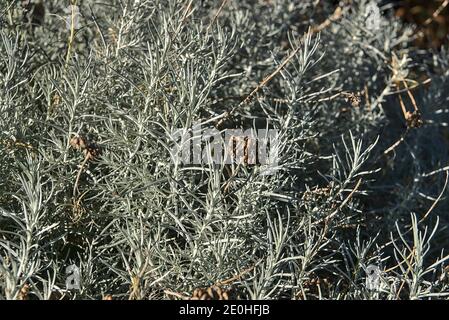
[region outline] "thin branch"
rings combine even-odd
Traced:
[[[446,177],[444,187],[443,187],[441,192],[437,198],[433,203],[432,205],[428,210],[421,220],[418,222],[420,223],[425,220],[435,207],[440,200],[444,193],[446,189],[448,182],[449,175],[449,171],[446,170]]]
[[[418,109],[416,101],[413,95],[409,89],[406,81],[403,81],[404,85],[406,89],[406,91],[409,97],[412,102],[412,104],[414,107],[415,111],[416,111],[420,110]]]
[[[235,106],[229,111],[225,112],[220,120],[217,124],[217,128],[231,115],[239,108],[244,105],[250,102],[250,101],[255,94],[269,83],[289,62],[294,58],[301,48],[300,44],[273,72],[262,80],[245,99]],[[302,41],[306,35],[317,33],[323,30],[327,27],[333,22],[341,19],[342,15],[342,7],[338,7],[331,16],[318,26],[310,28],[308,33],[301,38]]]
[[[213,18],[210,22],[206,30],[206,34],[207,33],[216,21],[218,17],[229,0],[222,0],[222,2],[219,8]]]
[[[357,191],[361,184],[362,180],[360,177],[355,186],[348,196],[345,199],[335,211],[325,218],[327,220],[331,219],[334,216],[346,205],[353,196],[356,191]]]
[[[402,135],[399,140],[394,143],[393,145],[386,149],[383,153],[385,155],[394,150],[399,144],[403,142],[405,137],[407,134],[409,130],[408,127],[405,132]]]
[[[446,8],[449,3],[449,0],[445,0],[440,6],[432,15],[432,16],[427,19],[424,23],[424,25],[428,25],[438,17],[442,11]]]
[[[173,291],[166,289],[164,291],[165,294],[176,297],[183,300],[187,300],[191,299],[189,297]]]

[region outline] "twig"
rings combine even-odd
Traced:
[[[225,112],[217,124],[217,128],[231,115],[239,108],[244,105],[248,103],[257,92],[264,87],[285,67],[301,49],[301,46],[298,46],[273,72],[262,80],[245,99],[235,106],[229,111]],[[338,7],[331,16],[318,26],[310,28],[308,34],[313,34],[319,32],[323,30],[327,27],[333,22],[339,20],[342,16],[342,7]],[[304,39],[304,35],[301,40]]]
[[[387,95],[393,95],[405,92],[407,92],[407,90],[409,90],[411,91],[416,89],[423,85],[425,85],[431,82],[433,80],[430,78],[427,79],[421,82],[413,81],[413,86],[409,87],[407,88],[409,89],[401,89],[394,91],[389,92]],[[406,79],[403,81],[412,81]]]
[[[410,252],[410,253],[406,258],[406,260],[404,260],[399,263],[396,265],[388,269],[383,271],[385,273],[391,272],[392,271],[396,269],[404,263],[409,259],[410,259],[413,253],[414,252]]]
[[[345,199],[339,206],[339,207],[332,212],[332,213],[325,217],[315,222],[314,223],[314,224],[318,224],[324,222],[325,222],[325,234],[327,231],[327,229],[330,218],[331,219],[344,207],[353,196],[356,191],[357,191],[361,184],[362,180],[363,179],[359,178],[355,186],[350,193]]]
[[[78,190],[78,186],[81,174],[88,160],[90,159],[91,155],[89,152],[87,152],[85,157],[77,174],[77,175],[74,186],[73,191],[73,195],[74,199],[76,197],[76,193]]]
[[[190,16],[192,3],[193,1],[191,0],[187,5],[186,9],[183,16],[181,23],[181,25],[183,25],[189,16]]]
[[[337,7],[331,16],[324,21],[324,22],[317,26],[311,29],[314,34],[320,32],[326,28],[331,25],[331,23],[341,19],[342,15],[342,11],[343,12],[341,7]]]
[[[439,14],[444,10],[449,3],[449,0],[445,0],[440,6],[432,15],[432,16],[427,19],[424,23],[425,26],[429,24],[436,19]]]
[[[227,3],[230,0],[223,0],[219,8],[213,18],[210,22],[207,28],[206,29],[206,34],[209,30],[213,25],[217,19],[224,7]]]
[[[449,177],[449,173],[446,169],[446,177],[444,186],[441,192],[437,198],[435,200],[432,205],[428,210],[421,220],[418,222],[420,223],[426,219],[427,217],[435,207],[440,200],[444,193],[446,189],[448,182]]]
[[[244,270],[240,273],[239,274],[228,279],[223,281],[219,281],[213,286],[219,287],[225,285],[227,285],[237,280],[242,278],[243,275],[249,272],[255,268],[255,266],[262,260],[258,261],[255,265]],[[190,300],[190,297],[184,295],[180,293],[172,291],[168,289],[165,289],[164,292],[165,294],[176,297],[183,300]]]
[[[231,283],[242,278],[242,276],[249,272],[253,270],[257,264],[244,270],[240,273],[239,274],[232,277],[226,280],[217,282],[215,285],[218,286],[226,285]]]
[[[362,180],[360,177],[359,179],[356,184],[356,185],[350,193],[340,205],[335,211],[325,218],[326,221],[330,220],[330,219],[338,213],[338,211],[342,209],[348,202],[353,196],[354,194],[358,189],[359,188],[362,181]]]
[[[166,289],[165,288],[164,293],[168,295],[174,296],[183,300],[187,300],[191,299],[189,297],[173,291]]]
[[[449,0],[445,0],[440,6],[432,15],[432,16],[427,19],[423,24],[423,26],[427,26],[437,18],[440,14],[447,6],[449,4]],[[425,33],[421,30],[418,32],[417,32],[413,38],[415,40],[421,37],[425,37]]]
[[[405,119],[406,119],[407,115],[407,111],[401,95],[399,94],[398,96],[401,108]]]
[[[447,186],[447,185],[449,178],[449,168],[445,168],[446,173],[446,177],[445,184],[440,194],[423,217],[419,220],[417,224],[418,224],[422,223],[433,210],[438,202],[439,202]],[[388,242],[380,247],[379,250],[385,248],[390,245],[394,243],[393,239]],[[411,227],[406,231],[405,231],[403,235],[407,234],[413,230],[413,227]],[[386,272],[393,270],[403,263],[400,263],[400,264],[396,266],[385,271]],[[425,176],[427,175],[422,175]]]
[[[67,52],[66,58],[66,62],[65,66],[67,67],[68,63],[69,63],[72,47],[74,38],[75,30],[75,8],[77,4],[77,2],[78,1],[75,0],[71,1],[71,18],[70,33]]]
[[[412,101],[412,105],[414,106],[415,111],[416,111],[420,110],[418,109],[416,101],[413,95],[409,89],[406,81],[403,81],[404,85],[406,89],[406,91],[409,96],[410,100]]]
[[[367,85],[365,83],[364,92],[365,96],[365,100],[367,105],[368,110],[371,111],[371,105],[369,97],[369,90]]]
[[[394,150],[400,143],[404,141],[404,139],[407,134],[409,130],[408,127],[405,132],[402,135],[398,141],[397,141],[391,146],[382,153],[385,155]]]

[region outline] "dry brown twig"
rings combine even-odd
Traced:
[[[254,269],[257,264],[244,270],[235,276],[232,277],[226,280],[217,282],[215,285],[215,286],[219,286],[231,284],[233,282],[238,280],[242,278],[242,276],[248,273]]]
[[[222,286],[229,285],[236,281],[240,279],[246,274],[253,270],[256,266],[262,260],[259,260],[256,264],[242,271],[238,274],[226,280],[217,282],[209,288],[202,290],[203,291],[211,296],[212,296],[211,290],[218,291],[218,295],[221,296],[221,290],[220,292]],[[166,294],[184,300],[190,300],[193,298],[168,289],[165,289],[164,292]],[[202,294],[198,291],[202,289],[195,289],[193,296],[202,296]],[[227,292],[223,292],[223,297],[225,300],[229,298]]]
[[[229,0],[222,0],[222,2],[216,13],[206,29],[206,33],[207,33],[216,21],[218,17]]]
[[[76,136],[70,139],[70,144],[72,148],[83,153],[84,154],[84,158],[77,173],[77,174],[73,188],[72,197],[73,195],[73,207],[74,219],[77,220],[81,217],[80,211],[82,214],[82,198],[86,195],[87,191],[78,197],[79,192],[78,187],[80,181],[81,175],[85,168],[89,160],[94,160],[100,153],[100,148],[95,142],[89,141],[85,138],[81,136]]]
[[[429,215],[433,210],[437,204],[441,199],[446,189],[448,183],[449,177],[449,173],[447,170],[446,172],[446,176],[444,186],[442,189],[441,193],[439,195],[435,200],[431,206],[425,214],[421,220],[419,220],[419,223],[423,222]]]
[[[406,56],[399,60],[394,53],[393,58],[391,64],[391,68],[393,72],[393,81],[395,85],[398,90],[393,93],[398,94],[398,98],[402,113],[406,122],[407,128],[398,140],[392,145],[383,152],[384,156],[392,151],[404,141],[405,137],[408,133],[411,128],[418,128],[423,125],[423,121],[421,118],[421,113],[419,109],[415,99],[411,91],[419,86],[430,82],[429,79],[421,83],[419,83],[413,80],[407,79],[408,72],[402,70],[403,64],[407,61]],[[413,112],[407,110],[403,99],[401,95],[402,92],[406,92],[410,100],[414,110]],[[414,83],[413,87],[408,87],[408,82]],[[401,89],[401,82],[403,85],[403,89]]]
[[[397,146],[403,142],[409,130],[408,127],[406,130],[396,142],[384,151],[383,154],[385,155],[389,153],[394,150]]]
[[[191,0],[187,5],[182,18],[181,25],[185,25],[183,24],[185,23],[187,19],[193,12],[191,9],[193,0]]]
[[[165,288],[164,293],[170,296],[173,296],[178,298],[182,300],[188,300],[191,298],[189,297],[181,294],[170,290]]]
[[[264,87],[285,67],[296,55],[300,50],[302,46],[299,46],[295,49],[294,49],[288,57],[270,74],[261,81],[251,92],[245,99],[235,106],[229,111],[222,114],[221,119],[217,122],[217,127],[221,126],[223,122],[233,114],[237,109],[246,104],[249,103],[256,93]],[[312,34],[320,32],[326,28],[332,23],[342,18],[343,14],[342,15],[343,11],[341,7],[337,7],[331,16],[324,21],[324,22],[317,26],[310,28],[308,33],[301,38],[301,42],[307,34]]]
[[[340,210],[346,205],[353,196],[360,186],[363,179],[359,178],[355,186],[350,193],[345,199],[339,206],[339,207],[328,216],[324,219],[327,221],[328,221],[335,216],[338,212]]]
[[[75,198],[77,193],[79,192],[78,187],[78,186],[82,171],[83,171],[86,165],[88,160],[90,159],[90,155],[88,154],[86,154],[84,159],[80,166],[80,168],[78,171],[74,185],[73,190],[73,197]]]
[[[78,172],[73,191],[73,196],[75,196],[77,191],[77,187],[79,182],[80,176],[84,168],[89,160],[93,160],[100,155],[101,151],[99,147],[96,143],[92,141],[88,141],[85,137],[81,136],[76,136],[70,139],[70,146],[74,149],[83,153],[85,157],[82,163]]]
[[[434,209],[438,203],[441,199],[442,196],[446,190],[449,179],[449,169],[445,168],[444,170],[446,174],[446,177],[444,186],[441,191],[439,195],[432,204],[424,215],[417,223],[418,225],[424,221],[430,214]],[[379,250],[381,250],[389,246],[394,243],[393,239],[388,242],[379,248]],[[393,267],[383,272],[388,272],[393,270],[400,266],[404,261]],[[403,236],[407,235],[407,234],[413,230],[413,226],[410,226],[408,230],[403,233]],[[424,177],[430,175],[423,175]]]
[[[438,17],[441,13],[447,6],[449,4],[449,0],[445,0],[437,9],[432,15],[432,16],[427,19],[424,23],[425,26],[428,25]]]
[[[433,22],[435,21],[435,20],[441,13],[449,4],[449,0],[444,0],[442,3],[427,20],[424,21],[423,26],[425,27],[429,25]],[[424,31],[423,30],[419,30],[412,38],[414,40],[425,37],[426,36]]]
[[[446,171],[446,176],[444,185],[439,195],[435,200],[427,211],[424,215],[418,222],[418,224],[422,223],[430,214],[436,206],[437,204],[441,199],[441,198],[446,190],[447,185],[448,183],[449,175],[449,171]],[[412,256],[415,252],[414,248],[410,253],[406,258],[406,259],[400,262],[396,265],[384,271],[384,273],[387,273],[392,271],[396,269],[408,261]],[[405,283],[405,280],[403,280],[397,294],[396,299],[398,299],[399,295],[402,290]],[[411,232],[413,228],[408,229],[404,234]],[[405,276],[410,272],[410,265]],[[386,246],[393,243],[393,240],[388,243],[387,244]]]
[[[349,194],[337,208],[331,213],[327,216],[313,223],[316,224],[325,223],[325,233],[327,229],[329,222],[349,201],[354,195],[356,193],[362,182],[362,178],[359,178],[356,184]]]

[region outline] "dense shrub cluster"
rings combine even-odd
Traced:
[[[449,276],[447,267],[449,220],[447,195],[449,148],[447,124],[449,97],[449,52],[444,48],[434,52],[413,49],[413,28],[400,22],[387,8],[374,1],[256,0],[223,1],[139,0],[21,1],[1,0],[0,45],[0,299],[169,299],[186,298],[291,299],[414,299],[445,298],[449,293]],[[235,164],[185,164],[174,161],[172,132],[195,125],[224,132],[229,129],[275,129],[280,134],[276,144],[279,157],[276,169],[267,175],[262,165]],[[80,289],[67,288],[68,266],[76,266],[80,273]],[[367,285],[367,266],[380,268],[380,280],[375,288]]]

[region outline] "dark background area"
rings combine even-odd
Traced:
[[[449,1],[445,0],[404,0],[400,1],[391,1],[390,3],[394,6],[396,14],[407,22],[417,25],[417,34],[416,45],[422,48],[438,48],[443,44],[448,44],[449,24]],[[441,10],[439,15],[434,16],[437,10]]]

